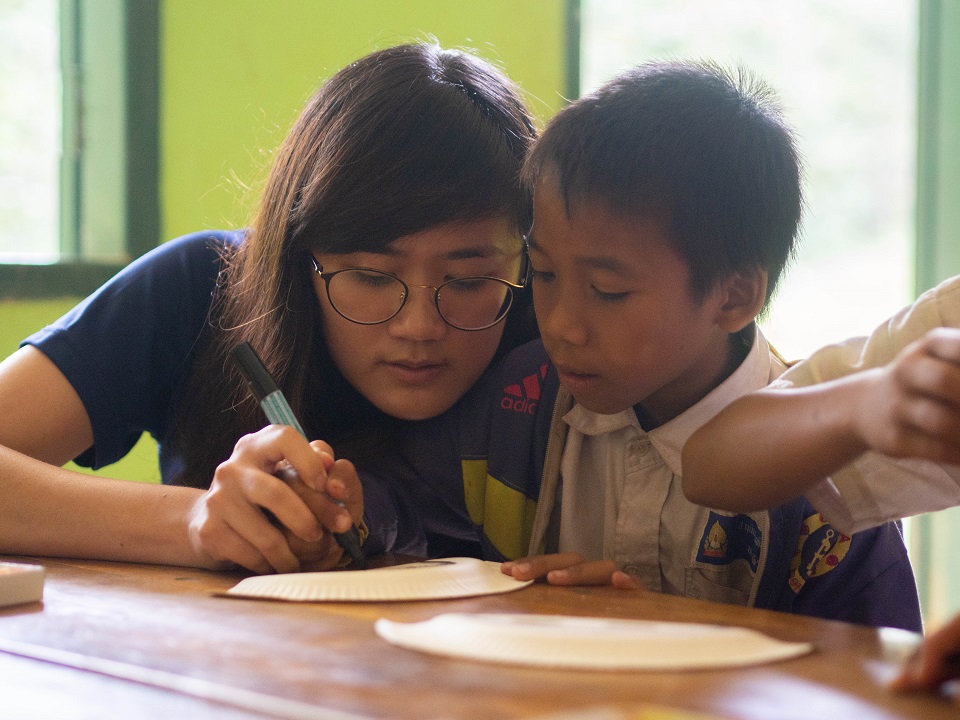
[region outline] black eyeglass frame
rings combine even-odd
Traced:
[[[385,271],[364,267],[350,267],[326,273],[315,257],[311,255],[313,269],[324,281],[328,301],[337,314],[349,321],[361,325],[370,326],[386,323],[398,315],[405,305],[409,296],[410,285],[394,274]],[[523,290],[529,285],[530,267],[528,255],[525,246],[522,255],[522,266],[521,281],[517,283],[491,276],[473,276],[451,279],[438,286],[420,285],[412,286],[432,289],[434,306],[443,321],[452,328],[468,332],[476,332],[488,329],[503,321],[513,304],[515,290]],[[343,272],[360,270],[386,276],[399,282],[403,288],[402,300],[395,312],[385,319],[372,322],[357,320],[346,315],[337,307],[330,294],[330,282],[332,278]],[[492,322],[480,328],[465,328],[452,323],[444,316],[439,304],[440,291],[447,285],[470,280],[492,280],[507,286],[508,294],[502,313]]]

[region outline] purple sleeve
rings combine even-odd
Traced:
[[[360,474],[364,495],[364,520],[370,533],[364,545],[365,552],[369,555],[386,552],[426,557],[428,553],[426,536],[419,515],[409,502],[404,500],[390,485],[379,478],[361,470]]]
[[[770,510],[770,529],[766,566],[756,597],[756,607],[878,627],[887,626],[922,632],[922,618],[917,588],[901,529],[897,523],[888,523],[847,536],[829,524],[824,516],[804,499],[800,498]]]
[[[811,579],[798,594],[794,610],[801,613],[877,627],[895,627],[917,632],[923,632],[922,619],[917,586],[900,527],[897,523],[889,523],[851,535],[847,552],[837,566],[836,571]]]
[[[209,232],[188,235],[164,244],[130,264],[116,276],[56,322],[25,339],[21,345],[34,345],[53,361],[75,389],[85,407],[93,427],[94,445],[75,460],[80,464],[96,469],[112,463],[126,455],[144,431],[161,441],[167,433],[178,394],[191,363],[194,350],[206,324],[220,263],[220,251],[225,244],[240,242],[243,233]]]

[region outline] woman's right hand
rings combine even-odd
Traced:
[[[331,532],[346,532],[362,518],[363,506],[362,490],[356,471],[347,460],[335,461],[331,447],[320,440],[310,444],[294,429],[287,426],[272,425],[239,439],[230,458],[218,466],[209,490],[194,503],[189,524],[190,542],[203,564],[218,567],[236,564],[258,573],[295,572],[306,562],[314,569],[334,567],[343,554]]]

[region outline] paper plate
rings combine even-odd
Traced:
[[[493,614],[452,614],[442,614],[424,622],[400,623],[380,618],[375,625],[377,633],[390,643],[428,653],[487,661],[529,665],[591,669],[612,669],[672,670],[732,667],[782,660],[809,653],[813,648],[809,643],[785,643],[745,628],[699,624],[549,615]]]
[[[258,576],[245,579],[227,591],[226,595],[296,601],[392,601],[425,600],[466,597],[507,592],[527,586],[533,581],[519,581],[502,573],[499,563],[469,558],[448,558],[360,571],[336,571]]]

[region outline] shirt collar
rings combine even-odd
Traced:
[[[584,435],[595,436],[615,432],[627,427],[634,426],[638,431],[643,432],[632,407],[615,414],[599,414],[586,409],[577,402],[573,407],[565,414],[563,419],[573,429]]]

